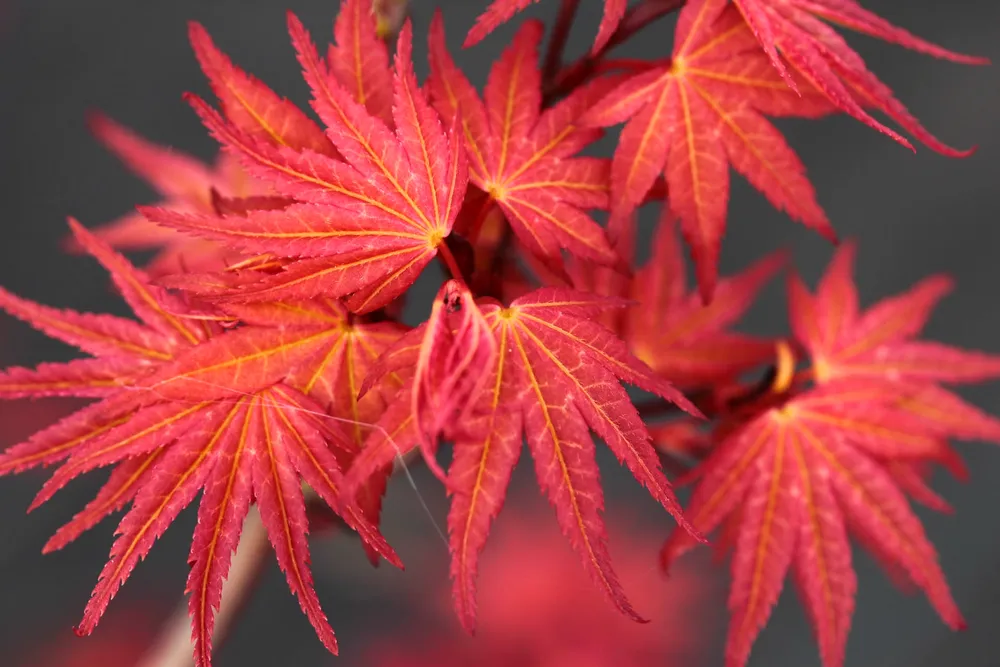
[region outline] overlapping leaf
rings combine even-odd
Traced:
[[[761,260],[740,274],[721,279],[712,302],[706,305],[697,294],[688,292],[676,221],[665,208],[656,230],[650,259],[629,280],[610,270],[584,266],[573,267],[572,275],[576,285],[605,295],[626,299],[635,304],[622,312],[608,312],[606,322],[628,345],[631,352],[663,377],[682,387],[708,387],[734,379],[743,373],[773,359],[775,343],[761,338],[730,331],[730,327],[749,309],[759,291],[784,263],[784,254],[778,253]],[[619,248],[628,259],[633,253],[624,249],[633,244],[634,226],[629,224],[619,241]]]
[[[997,356],[917,339],[938,301],[952,289],[952,280],[940,275],[925,279],[905,293],[885,299],[864,310],[860,309],[857,291],[852,275],[855,245],[851,243],[843,246],[835,256],[813,296],[798,278],[793,278],[789,284],[790,314],[793,333],[811,357],[813,379],[820,384],[844,378],[893,381],[908,386],[901,405],[927,420],[926,428],[935,430],[943,437],[1000,441],[1000,422],[938,385],[977,382],[1000,376],[1000,360]]]
[[[94,358],[77,360],[64,364],[43,364],[36,369],[10,368],[0,374],[0,396],[7,398],[30,396],[68,396],[107,397],[134,383],[156,366],[172,359],[182,350],[205,339],[208,331],[182,316],[190,311],[183,302],[148,284],[148,278],[71,219],[70,224],[77,243],[100,260],[109,271],[117,287],[142,322],[106,315],[97,315],[53,308],[33,303],[0,289],[0,307],[50,336],[91,354]],[[8,451],[4,470],[21,469],[28,461],[16,464]],[[41,455],[31,459],[32,465],[56,461]]]
[[[283,212],[251,211],[244,217],[211,218],[148,210],[147,214],[159,222],[235,245],[250,251],[300,259],[284,264],[281,270],[256,280],[242,281],[225,299],[244,302],[348,296],[347,305],[356,312],[367,312],[385,305],[404,291],[432,258],[451,229],[466,188],[465,156],[453,134],[445,132],[416,82],[411,61],[411,27],[401,30],[395,60],[392,112],[396,127],[394,132],[359,103],[330,74],[298,19],[289,15],[290,33],[314,96],[313,104],[345,162],[308,150],[298,151],[262,142],[233,123],[225,120],[195,97],[191,100],[209,128],[226,147],[240,155],[254,174],[273,180],[279,193],[303,201]]]
[[[707,534],[728,521],[733,549],[730,601],[731,620],[726,653],[727,667],[745,665],[755,638],[770,616],[788,573],[792,571],[817,637],[825,667],[842,666],[857,584],[847,534],[849,528],[879,560],[921,588],[944,621],[955,629],[964,624],[940,569],[935,552],[899,486],[894,463],[940,452],[938,439],[922,433],[920,420],[895,406],[893,385],[876,386],[870,381],[835,381],[760,411],[726,435],[700,470],[698,485],[686,510],[695,528]],[[664,545],[663,562],[667,566],[690,546],[690,539],[678,532]]]
[[[253,140],[298,151],[307,150],[330,156],[336,155],[336,150],[321,128],[293,103],[282,98],[260,81],[235,66],[225,54],[218,49],[203,26],[192,21],[189,26],[190,41],[200,64],[222,106],[224,115],[232,125]]]
[[[213,201],[213,192],[223,198],[241,199],[266,194],[265,186],[251,179],[232,156],[221,154],[214,165],[210,166],[182,152],[150,142],[102,114],[93,114],[90,118],[90,127],[97,138],[133,171],[153,187],[163,198],[161,205],[178,211],[216,214],[217,208]],[[202,271],[221,268],[224,262],[238,257],[219,245],[153,224],[140,214],[131,213],[94,230],[98,236],[116,248],[124,250],[144,250],[154,248],[160,250],[146,269],[153,278],[185,271]]]
[[[493,0],[489,7],[477,18],[476,23],[466,36],[464,47],[469,47],[479,42],[501,25],[510,20],[513,16],[538,0]],[[597,53],[605,46],[618,27],[626,12],[627,0],[604,0],[604,8],[598,34],[592,47],[592,53]]]
[[[798,158],[763,114],[813,117],[833,110],[828,101],[803,83],[800,96],[788,88],[768,62],[738,12],[723,0],[693,0],[684,7],[678,21],[672,62],[630,77],[585,114],[580,122],[593,126],[607,126],[627,121],[611,164],[612,226],[616,227],[641,203],[661,173],[665,175],[671,210],[680,218],[682,231],[692,248],[702,295],[708,301],[714,292],[719,251],[726,224],[730,165],[743,175],[779,209],[830,239],[835,236]]]
[[[325,413],[342,427],[351,446],[347,451],[335,451],[340,466],[345,469],[358,453],[388,404],[410,376],[411,368],[392,369],[382,375],[382,381],[374,391],[364,391],[363,384],[372,369],[385,352],[396,345],[406,331],[405,327],[391,322],[374,322],[351,315],[344,306],[330,299],[320,299],[315,301],[238,304],[223,304],[224,310],[238,320],[252,326],[276,329],[293,326],[314,333],[328,333],[309,358],[291,369],[285,383],[322,405]],[[388,476],[391,470],[387,467],[371,477],[367,485],[357,493],[357,506],[372,525],[378,525]],[[364,541],[363,545],[374,565],[381,557],[377,550]]]
[[[4,295],[4,307],[45,332],[99,356],[93,359],[4,372],[8,396],[53,395],[99,396],[103,398],[0,455],[0,472],[5,473],[63,461],[31,506],[42,504],[70,480],[97,467],[116,466],[97,498],[51,539],[45,550],[60,548],[129,501],[133,505],[120,524],[114,546],[78,630],[89,635],[124,580],[180,511],[205,489],[191,551],[190,602],[198,667],[210,665],[211,636],[222,585],[251,500],[255,501],[288,583],[325,645],[335,651],[337,646],[312,586],[306,537],[308,527],[301,484],[307,483],[372,549],[398,565],[398,559],[356,504],[341,502],[340,470],[358,451],[320,404],[303,394],[304,390],[322,399],[344,376],[333,355],[350,344],[345,312],[332,306],[324,310],[291,304],[272,305],[284,314],[282,327],[244,326],[228,332],[203,324],[211,314],[194,313],[181,301],[150,285],[145,276],[80,226],[72,223],[78,241],[102,262],[143,324],[118,318],[59,311]],[[386,330],[386,346],[399,333]]]
[[[920,141],[937,152],[953,156],[967,156],[971,151],[959,151],[944,144],[926,130],[914,116],[893,95],[891,90],[868,70],[864,61],[825,21],[940,58],[966,64],[987,64],[989,59],[958,54],[921,39],[863,8],[854,0],[734,0],[776,69],[790,85],[795,86],[795,72],[805,78],[838,108],[870,126],[887,134],[908,147],[910,143],[874,119],[864,109],[871,108],[881,111]]]
[[[453,496],[449,525],[456,606],[463,623],[470,631],[475,625],[475,580],[480,555],[493,521],[500,509],[525,436],[534,459],[539,484],[555,508],[559,523],[595,582],[623,614],[639,618],[628,601],[611,566],[602,516],[603,498],[590,430],[598,434],[655,498],[686,527],[669,484],[662,472],[646,428],[620,382],[625,382],[655,393],[691,412],[697,412],[669,383],[656,377],[648,367],[628,353],[624,343],[592,319],[603,309],[623,305],[613,300],[568,290],[545,288],[519,298],[506,308],[490,301],[479,306],[496,342],[495,364],[484,373],[488,379],[469,418],[451,428],[448,434],[454,445],[454,459],[448,474],[448,487]],[[363,482],[371,473],[414,447],[420,438],[408,401],[396,401],[386,412],[379,427],[348,474],[348,488]]]
[[[695,527],[707,533],[723,525],[728,538],[722,541],[734,549],[730,636],[726,663],[733,667],[745,664],[755,637],[766,622],[789,570],[793,571],[818,639],[825,666],[841,666],[857,586],[845,532],[849,527],[894,577],[920,586],[947,624],[959,628],[963,622],[946,586],[934,552],[903,493],[934,509],[949,511],[948,504],[925,483],[929,463],[943,464],[961,477],[967,471],[946,440],[953,438],[1000,441],[1000,422],[936,384],[980,380],[1000,374],[1000,361],[989,355],[916,340],[936,302],[950,289],[950,281],[940,276],[929,278],[908,292],[861,310],[852,275],[855,246],[847,242],[838,252],[813,296],[794,275],[788,284],[793,333],[812,359],[813,367],[796,375],[794,359],[786,346],[779,359],[773,390],[720,425],[713,454],[692,475],[700,481],[687,510]],[[667,564],[689,547],[689,539],[678,533],[663,548]],[[800,387],[811,379],[817,386],[803,391]]]
[[[885,299],[862,311],[852,276],[855,247],[851,242],[839,249],[820,285],[815,296],[809,294],[799,279],[792,279],[789,286],[792,327],[796,337],[809,353],[815,368],[814,374],[817,382],[846,377],[864,377],[956,383],[976,382],[1000,376],[1000,357],[933,342],[916,340],[940,299],[951,291],[953,284],[950,278],[939,274],[925,279],[905,293]]]
[[[608,207],[607,160],[573,155],[600,135],[598,130],[579,127],[577,119],[608,87],[604,80],[582,88],[552,108],[541,111],[541,83],[537,60],[543,26],[535,21],[524,22],[511,44],[492,68],[482,100],[452,59],[446,48],[443,22],[438,14],[432,23],[430,36],[431,78],[428,84],[435,104],[443,118],[458,118],[468,154],[470,180],[501,208],[523,248],[559,269],[564,249],[575,256],[612,266],[618,260],[602,229],[584,210]],[[479,229],[473,229],[468,235],[474,239]]]

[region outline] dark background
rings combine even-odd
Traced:
[[[90,138],[83,121],[85,110],[97,107],[154,140],[210,158],[216,148],[179,96],[186,89],[207,96],[208,88],[187,46],[185,21],[199,19],[237,63],[301,104],[307,99],[284,28],[284,9],[295,9],[317,40],[326,41],[338,3],[333,0],[228,0],[116,1],[0,0],[0,285],[52,305],[124,313],[94,262],[59,251],[67,214],[89,225],[100,224],[153,196]],[[920,147],[915,155],[848,118],[779,123],[805,162],[823,205],[840,234],[860,238],[859,283],[866,303],[904,289],[928,273],[943,271],[957,277],[958,289],[939,309],[926,335],[961,346],[1000,351],[998,230],[1000,167],[1000,87],[995,69],[957,66],[852,35],[869,64],[934,133],[957,146],[979,145],[979,152],[965,160],[946,159]],[[973,472],[972,484],[962,485],[943,475],[934,482],[958,510],[955,518],[920,511],[971,628],[955,635],[942,625],[921,596],[905,597],[859,550],[860,593],[848,650],[849,667],[1000,666],[997,627],[1000,622],[1000,455],[991,444],[961,445]],[[417,582],[446,587],[446,550],[408,484],[401,477],[390,492],[386,532],[409,565],[406,575],[384,568],[372,573],[355,545],[317,539],[314,560],[319,591],[343,646],[340,660],[326,656],[273,565],[245,620],[219,656],[218,665],[361,665],[362,646],[415,626],[413,605],[401,591]],[[40,545],[97,489],[98,479],[77,482],[29,518],[23,512],[44,477],[28,473],[0,482],[0,664],[18,664],[24,648],[71,635],[108,550],[115,521],[108,521],[59,554],[40,556]],[[814,281],[832,253],[828,245],[774,210],[743,181],[734,177],[729,233],[723,247],[722,272],[731,272],[771,249],[788,245],[807,280]],[[989,0],[903,2],[867,0],[865,6],[927,38],[964,52],[1000,58],[1000,4]],[[189,510],[165,536],[112,606],[144,603],[152,607],[154,623],[180,599],[194,514]],[[817,651],[797,599],[788,592],[753,650],[751,666],[818,666]],[[0,361],[4,365],[70,358],[73,353],[5,316],[0,323]],[[425,33],[434,4],[443,7],[453,50],[486,2],[415,0],[412,12],[417,36]],[[667,530],[670,524],[616,466],[608,465],[609,510],[628,508]],[[18,403],[0,411],[0,444],[11,444],[43,419],[47,405]],[[477,86],[484,82],[489,63],[508,42],[515,22],[460,56],[459,61]],[[785,329],[781,287],[772,285],[745,325],[750,331],[777,334]],[[665,56],[672,36],[672,21],[641,35],[622,55]],[[569,55],[582,53],[595,33],[600,2],[583,0],[584,18],[574,31]],[[419,474],[416,487],[441,525],[446,501],[437,483]],[[988,411],[1000,412],[1000,383],[961,392]],[[548,0],[526,14],[550,19],[558,3]],[[723,664],[720,636],[703,664]],[[724,586],[703,601],[722,610]],[[425,47],[417,40],[418,75],[425,74]]]

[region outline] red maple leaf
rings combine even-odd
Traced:
[[[216,47],[204,27],[192,21],[189,25],[190,41],[200,64],[222,106],[224,115],[233,126],[253,140],[298,151],[308,150],[328,156],[336,155],[336,150],[321,128],[293,103],[282,98],[260,81],[237,67]]]
[[[813,376],[819,384],[833,379],[866,377],[893,380],[914,380],[948,383],[976,382],[1000,376],[1000,359],[995,355],[965,350],[934,342],[913,340],[920,334],[938,301],[953,289],[953,281],[945,275],[935,275],[925,279],[905,293],[885,299],[861,312],[852,274],[856,244],[847,242],[838,250],[814,296],[809,294],[800,279],[794,278],[789,283],[790,317],[794,336],[808,352],[814,367]]]
[[[927,421],[924,427],[944,438],[1000,442],[1000,422],[939,385],[975,382],[1000,377],[1000,357],[929,341],[917,340],[938,301],[952,289],[952,279],[942,275],[930,276],[905,293],[880,301],[862,312],[852,274],[856,247],[855,243],[845,243],[835,256],[814,295],[810,294],[800,280],[793,277],[789,284],[790,318],[795,337],[808,353],[813,364],[809,374],[818,385],[840,379],[881,380],[900,384],[898,406]]]
[[[949,592],[935,554],[904,494],[935,509],[947,511],[949,506],[925,484],[926,464],[939,461],[961,476],[965,469],[946,441],[950,438],[1000,440],[1000,422],[939,386],[937,382],[977,381],[1000,374],[1000,358],[915,339],[936,303],[951,286],[943,276],[930,277],[905,294],[887,299],[862,312],[851,274],[855,249],[851,242],[839,250],[813,296],[796,276],[788,282],[792,329],[814,364],[796,375],[789,347],[782,346],[772,391],[720,424],[713,453],[693,474],[699,482],[687,511],[695,528],[707,533],[725,524],[724,544],[734,549],[728,666],[743,665],[781,590],[786,573],[792,569],[818,638],[825,666],[841,666],[857,587],[846,532],[849,527],[895,578],[918,585],[950,627],[964,624]],[[690,546],[689,538],[678,532],[663,549],[664,563],[670,563]],[[801,389],[811,379],[816,387]]]
[[[214,214],[217,208],[213,200],[213,192],[224,198],[244,198],[266,194],[265,187],[248,176],[235,158],[221,153],[215,164],[210,166],[193,157],[175,149],[154,144],[102,114],[94,113],[89,118],[90,127],[95,136],[134,172],[145,180],[164,198],[160,204],[179,211]],[[150,222],[139,213],[131,213],[94,230],[95,234],[116,248],[124,250],[143,250],[153,248],[160,250],[145,270],[154,278],[187,270],[203,271],[221,268],[223,262],[236,259],[236,255],[217,244],[176,232]]]
[[[32,509],[43,503],[70,480],[97,467],[116,466],[96,498],[48,542],[45,551],[61,548],[108,514],[132,502],[77,632],[89,634],[124,581],[175,517],[204,488],[191,553],[190,604],[198,667],[210,665],[211,637],[222,586],[249,507],[255,502],[288,583],[325,645],[334,652],[337,644],[313,589],[306,538],[308,530],[302,484],[306,483],[381,555],[398,565],[398,558],[358,507],[340,500],[340,461],[350,461],[357,450],[319,404],[296,387],[316,394],[316,383],[302,385],[303,375],[322,372],[328,366],[330,349],[348,345],[343,318],[331,317],[318,327],[315,313],[294,304],[273,304],[275,310],[284,310],[283,327],[245,326],[226,332],[207,325],[181,301],[150,285],[146,277],[74,221],[72,227],[79,243],[100,260],[142,322],[51,309],[4,294],[2,306],[43,331],[94,354],[95,358],[4,372],[5,397],[32,395],[75,395],[102,398],[0,455],[0,474],[63,462],[35,499]]]
[[[234,245],[248,251],[298,259],[284,263],[280,271],[239,281],[237,289],[225,289],[214,299],[245,302],[349,296],[346,303],[354,312],[368,312],[382,307],[404,292],[441,248],[457,215],[466,187],[465,156],[453,132],[447,134],[416,82],[411,57],[411,29],[408,23],[401,31],[395,59],[392,112],[396,127],[394,131],[366,110],[327,70],[298,19],[289,14],[289,29],[314,97],[313,104],[345,162],[314,152],[260,141],[238,125],[223,118],[197,98],[189,98],[211,131],[227,148],[240,155],[252,173],[272,181],[280,194],[302,200],[283,211],[249,211],[246,216],[195,216],[166,211],[146,210],[147,216],[163,224]]]
[[[923,589],[943,620],[954,629],[964,625],[941,571],[935,552],[897,482],[891,462],[933,457],[941,450],[937,438],[922,434],[921,422],[895,406],[894,388],[867,381],[835,381],[759,410],[734,428],[729,428],[698,472],[699,483],[685,511],[695,527],[706,534],[728,521],[724,543],[734,548],[729,608],[732,615],[725,661],[729,667],[745,665],[754,639],[766,623],[782,589],[786,574],[791,570],[816,633],[825,667],[842,666],[857,584],[847,534],[848,527],[879,560]],[[675,533],[664,547],[662,556],[665,567],[691,546],[684,534]]]
[[[502,24],[508,21],[517,13],[540,0],[494,0],[490,6],[477,18],[476,23],[467,35],[463,46],[467,48],[478,43]],[[604,0],[604,7],[602,19],[591,52],[596,53],[605,46],[625,16],[628,0]]]
[[[601,227],[585,213],[584,209],[605,209],[608,205],[608,160],[574,155],[601,135],[599,130],[580,127],[576,119],[608,88],[604,79],[579,89],[558,104],[542,112],[541,75],[538,66],[538,46],[544,32],[541,22],[525,21],[512,42],[492,67],[482,100],[446,50],[443,21],[437,13],[430,28],[431,77],[428,83],[436,106],[443,118],[458,118],[468,154],[470,182],[490,196],[486,203],[499,205],[522,247],[557,269],[562,266],[562,248],[574,255],[610,266],[619,262]],[[466,234],[475,241],[482,218]]]
[[[724,383],[773,359],[775,342],[728,330],[750,307],[759,291],[783,265],[786,258],[784,253],[776,253],[759,261],[741,273],[720,280],[712,302],[706,305],[698,294],[689,292],[686,283],[686,268],[681,252],[676,221],[665,206],[653,237],[651,258],[629,279],[611,270],[582,264],[574,267],[571,273],[578,288],[632,301],[635,305],[621,311],[605,313],[605,323],[627,343],[632,354],[643,361],[662,377],[683,388],[703,388]],[[635,227],[631,222],[619,240],[619,249],[632,264]]]
[[[340,303],[331,299],[322,298],[317,300],[246,304],[232,303],[222,304],[221,308],[238,321],[251,326],[279,329],[297,327],[325,336],[325,342],[300,364],[291,368],[284,382],[325,408],[325,414],[342,425],[352,448],[334,451],[341,469],[346,469],[358,453],[388,404],[409,378],[410,372],[405,368],[386,370],[379,375],[383,380],[374,392],[365,390],[364,383],[383,354],[396,345],[406,332],[405,326],[389,321],[373,321],[353,315]],[[372,477],[356,498],[360,510],[372,525],[379,525],[382,501],[391,469],[387,468]],[[361,541],[371,561],[376,566],[381,558],[379,551],[367,542]]]
[[[694,255],[699,285],[706,301],[712,297],[717,277],[717,260],[726,223],[730,165],[743,175],[778,208],[832,240],[835,234],[817,201],[800,160],[763,115],[816,117],[834,109],[826,99],[802,84],[802,96],[788,88],[772,68],[737,11],[724,0],[692,0],[680,11],[672,61],[631,76],[590,109],[579,122],[593,126],[608,126],[627,120],[613,158],[610,176],[613,229],[641,204],[661,172],[666,176],[670,209],[681,219],[681,227]]]
[[[446,483],[453,498],[449,520],[455,600],[463,624],[471,631],[476,623],[475,582],[479,557],[494,519],[499,512],[525,436],[534,459],[538,482],[556,510],[557,520],[596,584],[625,615],[639,619],[626,596],[610,563],[603,518],[603,497],[590,430],[596,432],[658,502],[687,528],[643,423],[620,382],[625,382],[656,394],[693,413],[698,413],[673,387],[628,353],[625,344],[592,319],[605,308],[623,306],[622,302],[570,290],[543,288],[513,301],[508,308],[490,300],[478,306],[496,342],[495,363],[483,372],[488,378],[468,419],[449,428],[448,438],[454,442],[454,457]],[[348,474],[346,492],[420,442],[409,400],[397,400],[388,410]]]
[[[776,69],[790,85],[795,86],[796,78],[789,73],[786,62],[844,112],[909,146],[907,141],[872,118],[864,109],[873,108],[881,111],[922,142],[934,150],[950,156],[966,156],[972,151],[958,151],[942,143],[927,131],[893,95],[890,89],[868,70],[863,59],[826,22],[841,26],[936,57],[966,64],[989,64],[989,59],[955,53],[915,36],[866,10],[853,0],[734,0]]]

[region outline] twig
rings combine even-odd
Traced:
[[[568,93],[583,83],[596,72],[603,58],[607,53],[659,19],[683,7],[687,0],[648,0],[632,7],[627,11],[618,28],[599,52],[594,54],[586,54],[569,65],[562,67],[550,81],[550,85],[546,86],[544,96],[546,104]]]
[[[217,615],[212,646],[217,650],[226,639],[256,588],[271,549],[264,526],[256,509],[252,508],[245,522],[239,546],[233,558],[229,576],[223,585],[221,605]],[[190,667],[194,665],[191,627],[187,604],[183,602],[167,622],[160,636],[138,664],[138,667]]]
[[[574,21],[579,4],[579,0],[562,0],[553,30],[543,68],[543,86],[548,85],[553,79],[562,65],[562,57],[565,46]]]

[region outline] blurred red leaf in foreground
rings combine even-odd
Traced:
[[[619,553],[615,555],[622,581],[639,613],[652,621],[638,624],[616,612],[593,586],[577,565],[575,554],[546,516],[545,509],[521,506],[510,509],[498,521],[494,539],[486,551],[480,584],[479,622],[475,637],[470,637],[452,620],[449,599],[442,597],[424,604],[432,609],[419,609],[408,618],[427,620],[408,623],[408,631],[389,646],[381,644],[362,662],[373,667],[535,667],[671,667],[700,664],[698,657],[713,633],[713,617],[695,608],[711,583],[691,562],[664,578],[649,562],[649,554],[657,548],[656,529],[624,516],[607,516]]]
[[[155,638],[157,630],[157,616],[154,605],[135,604],[130,607],[126,606],[117,607],[106,617],[99,632],[87,639],[80,638],[63,625],[60,632],[44,641],[36,643],[29,655],[15,659],[14,667],[135,667]]]

